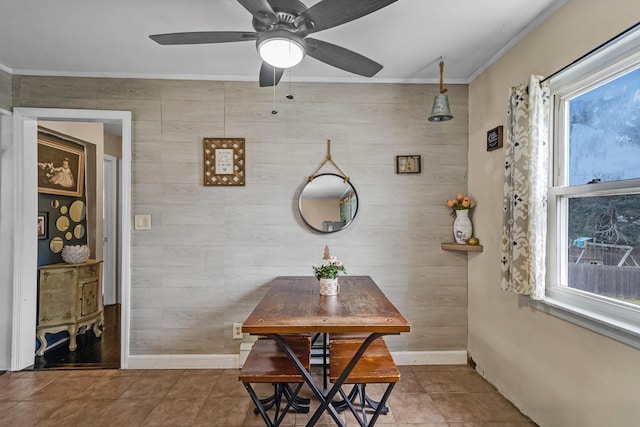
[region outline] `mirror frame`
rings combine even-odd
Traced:
[[[302,220],[307,227],[313,231],[324,234],[334,233],[345,229],[354,222],[359,210],[359,198],[355,187],[349,179],[345,176],[333,173],[323,173],[315,175],[303,185],[298,194],[298,212]],[[317,228],[309,223],[304,216],[302,209],[302,195],[306,187],[317,178],[321,177],[324,176],[334,176],[341,179],[352,188],[357,203],[351,219],[345,223],[345,225],[339,229],[330,231],[326,231]]]
[[[68,212],[69,210],[69,216],[72,221],[78,223],[85,219],[86,215],[86,203],[82,200],[75,200],[69,207]],[[80,212],[77,212],[79,208]]]
[[[64,215],[60,215],[56,220],[56,229],[61,232],[64,232],[68,230],[71,224],[71,223],[68,217]]]
[[[50,251],[57,254],[61,252],[65,245],[64,241],[61,236],[56,236],[50,240],[49,245]]]

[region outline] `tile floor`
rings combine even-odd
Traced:
[[[246,391],[237,378],[237,370],[49,370],[6,373],[0,376],[0,426],[185,426],[256,427],[264,425],[260,416],[253,414],[251,402]],[[401,366],[402,380],[395,388],[389,400],[390,413],[379,417],[376,426],[467,427],[535,427],[536,425],[523,415],[478,374],[468,366]],[[289,413],[282,426],[303,426],[311,415]],[[334,424],[328,415],[324,414],[316,426],[329,426]],[[374,397],[383,390],[376,385],[370,385],[366,390]],[[349,426],[357,425],[352,415],[341,413]],[[310,389],[303,389],[303,395],[311,397]]]

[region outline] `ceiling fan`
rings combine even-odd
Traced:
[[[327,64],[349,72],[371,78],[384,67],[380,64],[355,52],[331,43],[307,37],[309,34],[334,27],[370,14],[393,3],[398,0],[322,0],[308,8],[298,0],[238,0],[239,3],[253,15],[252,25],[256,32],[232,31],[210,31],[158,34],[148,36],[160,45],[181,45],[235,42],[256,40],[257,48],[263,60],[259,76],[259,83],[261,87],[277,85],[285,69],[296,65],[307,55]]]

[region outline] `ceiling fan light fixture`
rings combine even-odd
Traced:
[[[261,57],[265,62],[274,67],[283,69],[290,68],[300,63],[305,55],[304,41],[300,38],[286,30],[275,30],[258,39],[257,46],[258,51]]]

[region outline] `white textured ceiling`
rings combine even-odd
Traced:
[[[253,31],[250,13],[234,0],[0,0],[0,68],[15,74],[124,77],[181,78],[257,81],[260,60],[253,41],[193,46],[160,46],[148,38],[149,34],[192,31]],[[325,31],[314,33],[313,37],[353,50],[383,64],[384,68],[371,79],[353,75],[307,57],[285,77],[294,81],[356,81],[433,83],[439,80],[438,60],[442,56],[445,62],[445,83],[467,83],[531,28],[563,4],[567,0],[400,0],[387,7],[362,18]],[[319,1],[301,0],[309,7]]]

